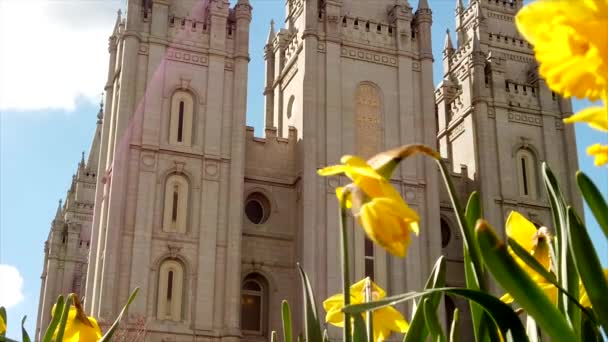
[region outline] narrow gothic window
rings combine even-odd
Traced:
[[[158,292],[157,315],[159,319],[166,320],[180,321],[182,318],[182,301],[184,289],[184,273],[182,264],[179,261],[172,259],[163,262],[160,267],[158,285]]]
[[[163,225],[162,227],[163,231],[167,232],[186,233],[186,227],[188,215],[188,209],[189,187],[187,179],[180,175],[173,175],[167,178],[164,196]]]
[[[179,106],[178,128],[177,137],[178,142],[182,142],[183,138],[184,109],[184,101],[180,101]]]
[[[178,211],[179,191],[179,187],[176,185],[174,188],[173,196],[172,215],[172,221],[174,224],[177,220]]]
[[[528,196],[527,195],[529,194],[528,187],[527,173],[526,166],[526,159],[527,158],[523,157],[521,159],[521,166],[523,189],[524,195]]]
[[[536,179],[537,177],[536,172],[536,159],[533,153],[527,149],[520,149],[516,154],[516,164],[519,192],[520,196],[534,199],[537,195]]]
[[[374,246],[373,241],[371,241],[366,235],[365,240],[365,244],[364,248],[365,256],[365,276],[368,277],[373,280],[374,278]]]
[[[265,335],[265,327],[267,320],[266,314],[267,310],[267,283],[263,277],[258,274],[253,274],[246,277],[242,285],[241,306],[241,327],[244,334],[251,335]]]
[[[169,143],[175,145],[189,146],[192,142],[194,106],[194,98],[190,93],[182,90],[178,90],[173,94],[171,102],[171,110],[169,122]]]

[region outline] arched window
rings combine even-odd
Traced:
[[[178,90],[173,94],[171,104],[169,144],[178,145],[190,146],[192,141],[192,131],[194,103],[192,95],[188,92],[182,90]]]
[[[384,147],[384,128],[382,114],[382,102],[379,89],[374,85],[367,83],[362,83],[357,86],[355,101],[356,138],[356,151],[358,155],[364,158],[368,158],[381,151]]]
[[[443,218],[441,218],[440,221],[441,234],[442,248],[446,248],[448,246],[451,239],[451,229],[447,221]]]
[[[293,106],[295,101],[295,97],[293,94],[289,99],[286,115],[287,119],[289,119],[292,117],[293,113]]]
[[[537,172],[536,159],[533,153],[527,149],[520,149],[516,154],[516,165],[519,192],[520,196],[530,198],[536,198],[537,194],[537,187],[536,183],[537,177]]]
[[[261,275],[257,274],[251,274],[246,277],[242,284],[241,305],[241,328],[244,334],[255,335],[265,335],[266,331],[265,327],[267,323],[267,304],[268,300],[267,295],[267,283]]]
[[[365,235],[364,250],[365,255],[364,253],[365,262],[364,269],[365,273],[365,277],[368,277],[373,280],[374,278],[374,258],[375,260],[374,253],[374,244],[372,240],[371,240],[366,236]]]
[[[184,289],[184,273],[182,264],[176,260],[166,260],[161,264],[159,273],[158,288],[157,318],[163,320],[181,321],[182,317],[182,301]]]
[[[165,188],[164,201],[163,224],[162,229],[166,232],[186,233],[186,229],[188,208],[189,188],[187,180],[182,175],[172,175],[167,180]]]

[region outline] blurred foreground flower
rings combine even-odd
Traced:
[[[337,188],[336,193],[340,201],[346,193],[345,206],[352,209],[353,214],[359,221],[369,238],[393,254],[404,258],[410,242],[410,231],[419,234],[419,218],[416,212],[408,206],[386,178],[382,176],[362,159],[354,156],[345,156],[341,159],[342,165],[329,166],[317,172],[322,176],[330,176],[345,173],[354,183],[344,188]]]
[[[383,341],[387,339],[392,331],[400,333],[407,332],[409,325],[400,312],[390,306],[373,311],[373,319],[374,341]],[[323,306],[326,311],[326,322],[338,327],[344,327],[344,315],[342,311],[343,305],[343,294],[336,294],[327,299],[323,302]],[[366,278],[350,286],[350,304],[360,304],[365,302],[365,286]],[[372,289],[372,294],[373,300],[378,300],[386,297],[386,292],[375,283],[371,281]]]
[[[546,227],[536,228],[535,225],[518,212],[512,211],[506,221],[506,233],[508,238],[514,240],[537,260],[548,272],[551,268],[551,263],[549,245],[551,237]],[[510,255],[516,260],[518,264],[539,286],[551,300],[555,304],[557,300],[557,289],[542,276],[531,268],[509,248]],[[514,300],[511,295],[507,293],[500,299],[506,303],[510,303]]]
[[[94,342],[99,340],[102,336],[101,330],[95,318],[93,317],[87,317],[85,313],[82,310],[79,304],[77,304],[70,307],[67,321],[63,337],[63,342]],[[55,341],[58,331],[56,330],[53,337]],[[55,308],[53,308],[53,316],[55,313]]]
[[[589,98],[594,101],[600,98],[605,98],[608,87],[608,0],[540,0],[527,5],[521,9],[516,17],[516,23],[520,32],[530,43],[534,45],[536,57],[540,64],[539,70],[551,89],[567,97]]]
[[[608,132],[608,106],[606,107],[593,107],[585,109],[578,113],[568,118],[564,119],[564,123],[586,122],[593,128],[600,131]],[[590,146],[587,149],[587,154],[595,157],[595,166],[601,166],[608,163],[608,145],[602,145],[598,143]]]
[[[4,335],[6,331],[6,323],[3,318],[1,314],[0,316],[0,336],[4,336]]]

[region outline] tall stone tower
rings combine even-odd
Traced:
[[[119,16],[109,43],[110,61],[106,91],[106,107],[102,131],[100,160],[85,301],[86,312],[109,321],[117,315],[132,289],[139,285],[140,293],[128,312],[132,316],[146,318],[147,341],[170,341],[190,339],[238,340],[240,293],[240,249],[245,147],[245,116],[251,7],[247,0],[239,0],[232,9],[228,0],[128,0],[126,18]]]
[[[468,189],[477,189],[481,193],[485,217],[501,230],[510,210],[519,210],[538,225],[552,226],[550,208],[542,180],[541,163],[546,161],[560,180],[563,192],[578,210],[582,209],[581,199],[577,194],[573,176],[578,167],[574,131],[572,127],[563,125],[562,119],[572,113],[571,102],[551,92],[543,79],[539,77],[532,47],[518,33],[514,23],[515,14],[523,5],[522,0],[502,1],[473,0],[466,6],[459,0],[456,7],[456,34],[457,46],[453,44],[449,31],[446,35],[443,53],[444,77],[436,90],[439,129],[438,137],[441,154],[450,160],[456,172],[465,171],[463,177],[475,183]]]
[[[80,295],[84,295],[91,236],[90,237],[97,177],[103,108],[102,106],[97,116],[97,123],[87,160],[85,162],[84,151],[65,198],[64,203],[60,202],[47,239],[45,243],[43,269],[41,277],[41,287],[39,301],[36,337],[40,339],[51,319],[51,310],[59,295],[64,295],[72,292]]]
[[[298,153],[299,178],[297,185],[298,201],[299,258],[310,277],[318,297],[322,298],[340,291],[338,208],[334,188],[348,181],[344,178],[323,179],[316,174],[317,168],[337,163],[344,154],[356,154],[368,157],[387,148],[420,141],[432,146],[436,145],[436,130],[432,66],[431,35],[432,14],[427,1],[421,0],[415,13],[406,0],[355,1],[351,0],[304,1],[287,0],[286,5],[286,27],[276,30],[271,27],[265,52],[266,62],[266,98],[265,125],[271,129],[276,127],[280,136],[286,136],[290,126],[297,128],[299,142]],[[421,236],[414,238],[406,259],[395,258],[367,241],[361,229],[352,225],[353,281],[370,275],[380,284],[395,293],[421,287],[433,263],[441,252],[439,224],[439,193],[436,166],[424,158],[407,160],[393,176],[392,182],[412,207],[420,213],[423,227]]]

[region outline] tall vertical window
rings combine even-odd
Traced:
[[[518,186],[520,196],[530,198],[537,198],[536,184],[537,174],[536,159],[533,153],[527,149],[520,149],[516,154],[516,163]]]
[[[162,230],[166,232],[186,233],[186,229],[188,214],[188,209],[189,187],[186,178],[180,175],[173,175],[168,177],[165,188],[164,213]]]
[[[381,151],[384,147],[384,126],[382,114],[382,102],[379,89],[375,85],[365,82],[358,85],[355,96],[356,144],[357,154],[364,158],[368,158]]]
[[[267,283],[263,277],[258,274],[252,274],[246,277],[242,285],[241,304],[241,328],[245,334],[254,335],[265,335],[265,327],[267,320],[266,314],[267,312],[267,289]]]
[[[169,129],[169,144],[189,146],[192,142],[193,121],[194,101],[193,96],[188,92],[182,90],[178,90],[172,95]]]
[[[366,235],[364,245],[365,243],[364,249],[365,257],[364,255],[365,261],[365,277],[368,277],[373,280],[374,278],[374,244],[372,240],[370,240]]]
[[[162,263],[159,271],[157,312],[158,319],[167,320],[180,321],[182,318],[182,301],[184,289],[184,274],[182,264],[176,260],[171,259],[165,261]]]
[[[183,134],[184,114],[184,101],[180,101],[179,106],[178,124],[178,128],[177,137],[178,142],[182,142],[183,140]]]

